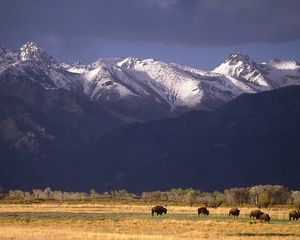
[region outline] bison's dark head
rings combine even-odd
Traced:
[[[164,208],[164,214],[167,214],[167,210],[168,209]]]

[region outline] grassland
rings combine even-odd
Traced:
[[[7,240],[19,239],[24,240],[34,240],[41,239],[45,240],[82,239],[94,240],[99,239],[109,240],[116,239],[214,239],[222,240],[233,239],[300,239],[300,221],[288,221],[287,214],[291,209],[283,207],[276,207],[267,212],[272,216],[271,223],[261,223],[257,221],[249,219],[249,212],[255,208],[245,207],[241,207],[241,216],[237,219],[228,218],[229,207],[221,207],[217,209],[209,209],[211,214],[207,217],[198,217],[196,213],[197,207],[181,206],[171,205],[167,206],[168,210],[168,215],[151,217],[150,210],[152,205],[134,203],[130,204],[123,203],[105,202],[107,203],[71,204],[60,204],[56,203],[46,204],[0,204],[0,240]]]

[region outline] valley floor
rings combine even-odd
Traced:
[[[84,239],[91,240],[102,239],[106,240],[119,239],[214,239],[222,240],[229,239],[242,239],[246,240],[265,239],[300,239],[300,221],[289,221],[287,217],[288,213],[291,209],[280,207],[275,207],[268,212],[272,217],[270,223],[261,223],[257,221],[249,219],[249,212],[255,208],[241,207],[241,214],[238,219],[233,219],[228,216],[229,207],[221,207],[217,209],[209,209],[211,214],[207,217],[198,217],[196,213],[198,207],[178,206],[168,206],[168,215],[151,217],[150,210],[152,205],[138,204],[96,203],[98,204],[31,204],[27,205],[11,204],[0,204],[0,240],[33,240],[37,239],[50,240],[55,240]]]

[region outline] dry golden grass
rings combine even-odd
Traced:
[[[102,239],[106,240],[119,239],[164,239],[169,240],[174,239],[217,239],[221,240],[234,239],[254,240],[259,239],[300,239],[300,221],[288,221],[287,214],[290,209],[282,208],[275,208],[269,211],[272,218],[270,223],[261,223],[249,219],[249,213],[253,208],[245,207],[241,208],[241,216],[235,220],[228,217],[229,207],[223,207],[216,209],[210,209],[210,216],[198,218],[196,211],[197,207],[181,206],[168,206],[168,214],[161,217],[152,217],[150,213],[151,205],[113,204],[81,204],[77,205],[53,204],[11,205],[0,205],[0,239],[8,240],[34,240],[41,239],[45,240],[82,239],[94,240]]]

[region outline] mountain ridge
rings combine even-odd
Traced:
[[[135,118],[142,121],[177,116],[183,112],[196,109],[204,109],[211,110],[229,101],[243,93],[254,93],[290,85],[300,84],[300,66],[294,61],[273,60],[268,63],[255,63],[248,55],[240,54],[232,54],[219,66],[212,71],[207,72],[194,68],[178,64],[151,59],[140,59],[131,57],[99,59],[93,63],[84,65],[79,62],[72,64],[60,64],[51,56],[33,42],[28,42],[15,52],[5,49],[0,50],[0,77],[7,72],[27,77],[36,82],[46,89],[64,89],[86,97],[92,101],[105,106],[113,111],[130,118]]]

